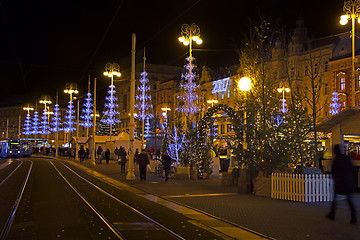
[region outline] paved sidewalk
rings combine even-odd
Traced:
[[[151,173],[147,173],[147,181],[140,181],[137,167],[135,164],[135,174],[137,178],[134,182],[126,180],[126,173],[120,173],[120,165],[114,161],[110,161],[109,165],[104,164],[92,166],[89,160],[85,160],[81,165],[101,173],[107,176],[131,186],[166,199],[180,203],[205,212],[276,239],[282,239],[286,240],[295,239],[327,239],[360,239],[360,223],[353,225],[349,224],[350,218],[350,212],[344,200],[339,205],[335,221],[326,220],[325,216],[329,209],[331,203],[301,203],[242,194],[237,194],[237,187],[229,187],[221,186],[220,179],[196,180],[187,180],[189,181],[170,179],[166,183],[162,177],[158,177]],[[360,195],[356,193],[355,198],[357,209],[360,209]],[[359,213],[357,218],[360,219]],[[76,161],[72,159],[69,161]]]

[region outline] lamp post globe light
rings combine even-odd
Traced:
[[[340,17],[340,23],[341,25],[345,25],[347,24],[349,20],[351,20],[352,26],[351,34],[352,44],[352,65],[351,80],[352,98],[352,106],[355,106],[355,88],[356,84],[355,75],[355,24],[356,18],[360,24],[360,0],[345,0],[344,2],[343,11],[346,13]]]
[[[111,140],[112,132],[112,125],[113,125],[120,122],[116,117],[119,113],[117,110],[117,106],[118,106],[116,102],[117,101],[117,97],[115,96],[116,90],[115,92],[115,87],[113,83],[114,79],[114,76],[119,77],[121,76],[119,64],[115,63],[107,63],[105,67],[105,71],[103,74],[111,79],[111,84],[110,84],[108,93],[110,94],[110,97],[106,97],[106,100],[108,100],[108,103],[104,104],[107,110],[103,112],[107,117],[101,121],[103,122],[110,125],[110,138]]]
[[[65,88],[64,93],[69,94],[70,99],[68,103],[68,110],[66,110],[67,115],[65,117],[66,121],[64,122],[65,126],[64,128],[64,132],[66,132],[68,137],[67,141],[68,143],[71,139],[70,140],[71,133],[76,129],[72,126],[76,123],[74,122],[75,116],[73,115],[75,112],[75,110],[73,110],[74,106],[73,105],[73,96],[74,94],[78,94],[77,85],[78,84],[72,83],[67,83]]]
[[[251,81],[251,79],[247,77],[243,77],[239,80],[238,85],[238,87],[240,91],[246,92],[250,91],[252,86]],[[243,132],[243,140],[244,138],[243,149],[246,150],[247,148],[246,133],[245,129],[246,130],[247,121],[246,116],[246,106],[244,109],[244,126],[245,128]]]

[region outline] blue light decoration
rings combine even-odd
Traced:
[[[284,97],[282,100],[281,98],[281,103],[282,101],[280,112],[284,114],[286,114],[288,111],[287,107],[286,100]]]
[[[93,124],[92,123],[92,115],[93,111],[92,107],[93,107],[92,99],[91,95],[92,96],[90,92],[88,92],[83,105],[82,113],[83,114],[79,117],[84,121],[79,124],[85,128],[91,128]]]
[[[120,114],[117,110],[118,109],[117,98],[115,95],[116,94],[115,87],[115,86],[110,84],[109,87],[108,94],[110,95],[105,98],[107,102],[104,104],[105,108],[104,112],[103,110],[104,118],[100,120],[103,123],[111,126],[117,124],[121,122],[120,120],[115,117]]]
[[[32,126],[31,121],[31,117],[29,111],[26,115],[26,117],[24,123],[24,128],[25,132],[23,132],[23,134],[28,135],[32,134],[31,127]]]
[[[64,131],[67,133],[71,133],[71,132],[75,131],[75,126],[74,128],[75,123],[74,118],[75,120],[74,112],[75,114],[75,110],[73,110],[74,106],[73,105],[73,101],[69,101],[68,104],[68,109],[66,111],[67,115],[65,117],[66,121],[63,123],[67,126],[64,127]]]
[[[336,92],[334,92],[332,93],[333,97],[331,98],[332,102],[331,104],[330,102],[330,109],[329,113],[332,115],[335,115],[339,113],[340,111],[340,109],[342,105],[339,103],[337,102],[340,100],[338,96],[338,93]]]
[[[33,115],[32,122],[32,131],[31,133],[35,135],[38,134],[39,134],[40,130],[39,132],[40,125],[39,127],[40,124],[39,119],[38,112],[39,111],[35,110]]]
[[[148,117],[146,118],[145,127],[145,134],[144,132],[145,136],[149,136],[151,132],[150,118]]]
[[[179,156],[184,149],[185,134],[182,134],[182,137],[179,136],[178,133],[176,126],[174,126],[174,130],[173,133],[170,131],[167,132],[168,149],[167,150],[168,155],[177,162],[179,162]]]
[[[60,115],[61,115],[59,107],[59,104],[55,104],[54,107],[54,116],[53,114],[51,125],[53,126],[49,129],[53,132],[56,132],[61,131],[61,122],[60,122],[61,120]]]
[[[48,123],[48,109],[44,108],[43,113],[41,119],[42,120],[41,123],[41,129],[40,133],[44,135],[46,135],[50,133]]]
[[[144,71],[140,74],[141,76],[140,81],[139,79],[140,85],[136,88],[139,93],[139,94],[135,96],[136,98],[137,103],[135,104],[135,108],[138,109],[138,114],[137,112],[136,118],[137,118],[145,124],[145,120],[146,120],[148,125],[145,129],[146,130],[144,134],[144,135],[148,136],[150,133],[150,126],[149,119],[153,118],[153,114],[150,112],[152,109],[151,99],[151,95],[146,92],[150,92],[150,86],[147,85],[149,81],[147,77],[147,73],[144,68]]]
[[[183,89],[183,93],[182,95],[178,95],[178,98],[184,102],[184,105],[176,108],[177,111],[191,115],[195,114],[199,109],[199,108],[196,103],[197,103],[198,96],[196,92],[198,86],[195,81],[194,81],[197,75],[197,73],[193,71],[195,66],[194,67],[193,61],[194,63],[195,58],[191,57],[187,57],[186,59],[186,63],[184,66],[186,70],[185,74],[180,75],[183,80],[184,78],[184,83],[180,83],[180,89]]]

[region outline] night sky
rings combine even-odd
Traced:
[[[102,76],[106,62],[119,62],[131,54],[131,36],[134,32],[137,37],[137,53],[146,47],[147,62],[152,63],[182,66],[188,49],[178,42],[181,25],[195,23],[200,27],[203,43],[200,48],[209,50],[194,53],[198,63],[212,68],[227,67],[237,63],[236,49],[242,47],[243,35],[247,33],[249,21],[257,21],[261,15],[271,22],[277,22],[290,28],[294,26],[296,19],[302,16],[309,31],[309,36],[318,37],[349,31],[351,26],[341,26],[337,23],[342,12],[343,1],[310,0],[255,0],[251,1],[237,0],[168,0],[164,1],[122,0],[57,1],[27,0],[0,0],[0,74],[1,84],[0,105],[4,106],[37,102],[42,94],[55,96],[57,89],[61,99],[67,98],[62,92],[67,82],[79,83],[80,94],[84,94],[87,90],[86,84],[89,75],[98,77],[99,87],[105,89],[110,81]],[[136,62],[142,61],[139,57]]]

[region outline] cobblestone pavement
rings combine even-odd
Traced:
[[[140,181],[138,171],[135,164],[135,174],[137,178],[134,182],[126,180],[126,173],[120,173],[120,166],[114,161],[110,161],[109,165],[104,164],[100,165],[92,166],[88,160],[80,164],[110,177],[142,190],[181,204],[197,209],[273,238],[278,239],[290,240],[313,239],[319,240],[324,239],[328,240],[331,239],[360,239],[360,223],[353,225],[349,224],[350,218],[350,212],[345,202],[341,201],[337,213],[335,222],[324,218],[329,209],[331,203],[303,203],[288,201],[237,193],[237,188],[221,186],[220,179],[198,180],[180,180],[170,179],[166,183],[162,177],[157,177],[152,173],[148,173],[147,177],[147,181]],[[356,205],[360,212],[360,194],[356,194],[355,198]],[[357,218],[360,219],[360,213]]]

